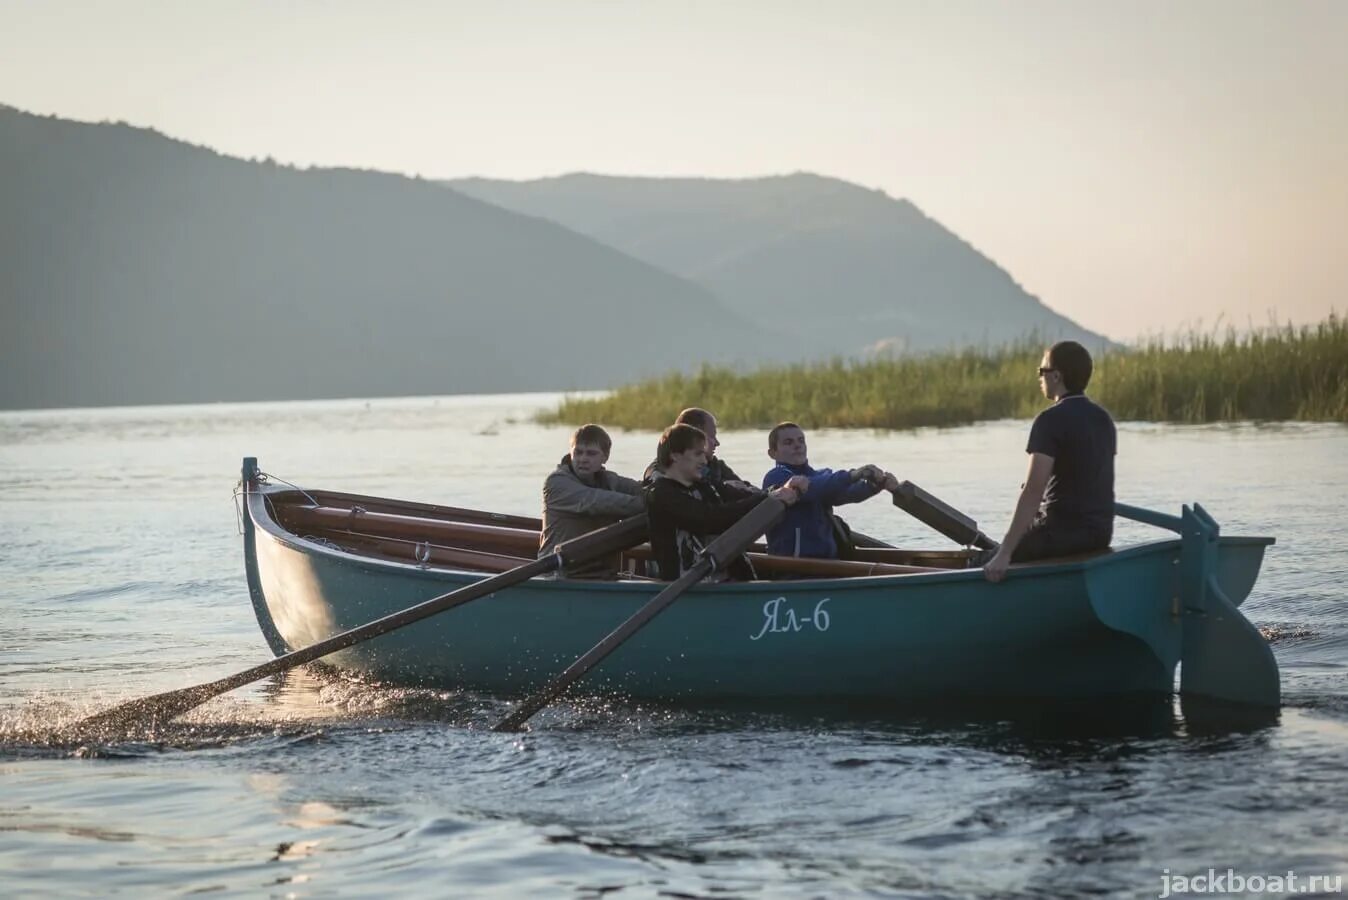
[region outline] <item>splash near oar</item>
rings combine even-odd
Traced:
[[[630,518],[562,544],[555,553],[447,593],[219,680],[134,700],[83,720],[72,727],[76,734],[145,725],[157,727],[217,696],[247,684],[310,662],[337,651],[371,639],[573,563],[583,562],[628,548],[645,540],[647,533],[646,515]]]

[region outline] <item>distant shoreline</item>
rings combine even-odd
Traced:
[[[672,374],[622,387],[604,397],[568,397],[556,409],[539,415],[541,424],[599,423],[622,428],[660,430],[683,408],[695,404],[715,410],[722,428],[768,427],[782,420],[796,420],[806,427],[905,429],[1034,416],[1044,405],[1035,376],[1043,346],[1024,343],[1002,350],[970,350],[860,362],[836,361],[814,365],[768,366],[744,375],[724,367],[705,366],[694,375]],[[1311,421],[1348,423],[1348,320],[1334,314],[1314,325],[1276,327],[1244,334],[1229,331],[1223,336],[1193,333],[1169,344],[1160,341],[1099,356],[1088,392],[1119,420],[1198,424],[1231,421]]]
[[[896,429],[957,426],[995,420],[1032,418],[1045,406],[1033,378],[1043,347],[1024,343],[1005,350],[974,349],[865,362],[840,360],[767,367],[746,374],[708,364],[692,375],[672,374],[613,389],[490,391],[467,391],[439,394],[378,394],[337,397],[267,397],[0,408],[0,419],[88,412],[110,415],[136,410],[193,409],[219,411],[258,405],[307,405],[425,404],[473,397],[562,398],[534,418],[541,425],[576,425],[591,421],[618,428],[660,431],[687,405],[704,405],[716,410],[723,429],[768,427],[790,417],[809,427]],[[1333,313],[1321,323],[1218,336],[1193,333],[1169,345],[1159,342],[1099,355],[1089,392],[1121,421],[1196,424],[1231,422],[1318,422],[1348,424],[1348,320]]]

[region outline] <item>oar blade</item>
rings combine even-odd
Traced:
[[[119,705],[81,720],[71,729],[76,736],[113,732],[125,733],[135,728],[159,729],[175,718],[197,707],[224,691],[212,682],[140,698]]]

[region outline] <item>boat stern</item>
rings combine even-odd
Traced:
[[[1103,622],[1145,640],[1172,668],[1176,659],[1181,665],[1181,694],[1276,710],[1280,705],[1279,669],[1266,640],[1237,607],[1250,593],[1262,562],[1264,550],[1274,539],[1266,537],[1220,537],[1220,527],[1201,505],[1184,506],[1179,518],[1116,503],[1116,514],[1178,532],[1181,539],[1166,568],[1172,571],[1161,594],[1121,589],[1116,580],[1100,575],[1098,592],[1092,589],[1092,601]]]

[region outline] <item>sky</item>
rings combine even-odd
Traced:
[[[128,122],[231,154],[303,165],[342,165],[442,178],[469,176],[527,179],[573,172],[739,178],[811,170],[906,198],[986,254],[1050,307],[1116,339],[1282,322],[1313,322],[1348,309],[1348,0],[1117,0],[955,0],[854,2],[590,0],[434,2],[85,2],[0,0],[0,103],[79,120]]]

